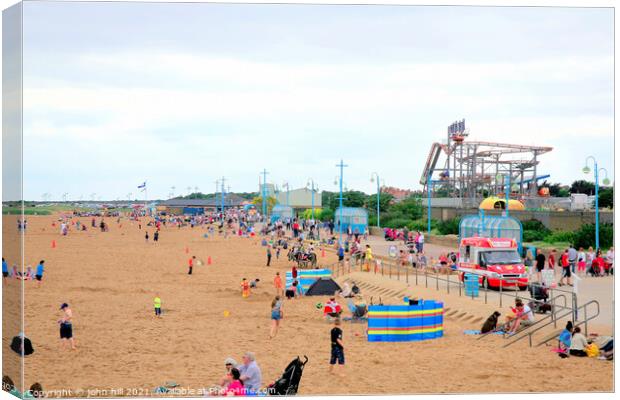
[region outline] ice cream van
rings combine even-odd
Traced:
[[[479,274],[480,284],[486,288],[500,288],[500,282],[502,287],[517,287],[521,290],[526,290],[528,286],[528,275],[522,260],[518,252],[518,244],[514,239],[504,238],[471,237],[462,239],[460,243],[458,269],[462,281],[466,272]]]

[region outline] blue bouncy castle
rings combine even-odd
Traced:
[[[301,288],[302,295],[304,294],[311,285],[317,280],[321,278],[331,278],[332,272],[328,269],[316,269],[312,270],[297,270],[297,279]],[[292,288],[293,279],[292,276],[292,272],[288,271],[290,272],[286,272],[286,279],[285,284],[287,289]]]
[[[368,318],[368,342],[390,342],[419,341],[443,337],[443,303],[431,300],[421,300],[418,305],[373,305],[369,307]]]

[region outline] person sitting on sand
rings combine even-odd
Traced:
[[[348,282],[344,282],[343,287],[344,288],[340,291],[339,295],[344,298],[348,298],[353,297],[350,286]]]
[[[229,396],[246,396],[247,394],[246,390],[241,379],[241,375],[240,371],[236,368],[231,368],[229,374],[230,378],[230,382],[226,387],[224,391],[224,395]]]
[[[525,326],[525,327],[533,325],[535,322],[535,318],[533,312],[529,306],[525,304],[519,299],[516,303],[516,316],[514,319],[513,325],[509,332],[511,334],[516,333],[520,326]]]
[[[324,311],[324,315],[335,318],[339,317],[342,312],[343,311],[341,306],[335,301],[335,297],[331,297],[327,303],[325,304]]]
[[[241,375],[239,380],[243,382],[244,386],[248,391],[253,392],[257,392],[260,388],[262,384],[262,374],[260,368],[256,362],[256,358],[253,352],[247,352],[242,356],[243,363],[237,367]]]
[[[250,284],[250,288],[253,289],[258,287],[258,282],[259,284],[260,280],[259,278],[255,278],[255,280],[251,281]]]
[[[219,386],[224,387],[225,387],[231,382],[231,378],[230,373],[231,369],[237,367],[237,362],[233,358],[229,357],[225,359],[225,367],[226,371],[224,376],[222,378],[219,383]]]
[[[585,350],[586,346],[588,345],[586,337],[581,333],[581,329],[579,327],[575,327],[572,334],[570,347],[569,354],[574,356],[583,357],[587,357],[587,354]]]
[[[564,330],[560,333],[558,343],[558,347],[560,351],[567,354],[571,346],[572,333],[573,329],[573,325],[572,321],[568,321]]]

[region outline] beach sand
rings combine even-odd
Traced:
[[[459,312],[445,319],[443,339],[405,343],[370,343],[366,341],[364,324],[343,323],[346,363],[345,378],[330,375],[327,368],[330,352],[329,333],[331,328],[314,305],[327,300],[323,297],[284,301],[282,327],[274,339],[269,339],[270,305],[275,293],[272,282],[276,270],[282,275],[290,268],[285,252],[267,268],[265,250],[256,239],[216,236],[203,239],[203,228],[162,228],[159,243],[145,243],[144,230],[126,220],[118,226],[115,219],[107,218],[111,231],[104,233],[90,227],[89,218],[80,219],[89,226],[87,232],[72,232],[66,237],[59,236],[59,228],[50,226],[55,217],[28,217],[25,264],[35,267],[40,259],[46,259],[46,270],[42,287],[37,288],[35,282],[25,282],[25,331],[35,347],[35,353],[25,359],[25,383],[28,388],[36,380],[47,390],[70,389],[75,396],[90,394],[150,395],[153,389],[167,381],[175,381],[183,387],[195,390],[214,385],[224,374],[224,359],[231,356],[240,362],[243,352],[253,351],[262,370],[264,386],[277,379],[291,360],[298,355],[309,357],[301,382],[299,394],[496,393],[501,392],[585,392],[613,390],[613,363],[596,359],[560,358],[547,347],[528,347],[526,340],[506,349],[500,347],[506,342],[499,336],[482,340],[462,334],[464,329],[479,329],[483,319],[498,307],[474,303],[457,295],[416,287],[407,288],[405,283],[358,272],[350,276],[361,284],[365,296],[384,290],[383,301],[396,303],[406,294],[444,301],[445,307]],[[60,350],[58,333],[59,305],[68,302],[74,312],[74,334],[78,350]],[[7,347],[15,327],[4,322],[4,370],[20,360]],[[249,298],[241,299],[240,282],[243,277],[262,281]],[[156,291],[162,299],[164,318],[154,319],[152,305]],[[187,262],[193,254],[206,265],[195,266],[193,276],[187,276]],[[15,235],[14,217],[4,216],[4,232]],[[335,255],[329,251],[323,259],[318,252],[320,264],[334,263]],[[17,255],[4,245],[3,253],[11,265]],[[4,289],[15,286],[22,282],[12,279]],[[51,240],[56,240],[57,248],[51,248]],[[207,265],[209,255],[214,264]]]

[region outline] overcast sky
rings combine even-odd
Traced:
[[[431,144],[445,139],[446,127],[456,119],[466,118],[471,139],[554,146],[554,151],[541,157],[540,173],[551,173],[551,181],[568,183],[585,176],[580,172],[586,156],[593,155],[613,174],[613,13],[612,9],[260,5],[117,3],[29,3],[24,3],[24,198],[40,200],[45,191],[57,199],[67,191],[71,200],[94,193],[106,199],[124,198],[146,179],[150,198],[167,198],[172,186],[185,195],[189,186],[212,193],[217,178],[225,175],[233,191],[257,191],[259,172],[267,167],[269,181],[281,185],[287,179],[295,189],[313,178],[322,190],[335,190],[336,163],[344,158],[346,187],[374,193],[375,187],[368,178],[376,170],[387,185],[418,190],[421,172]]]

